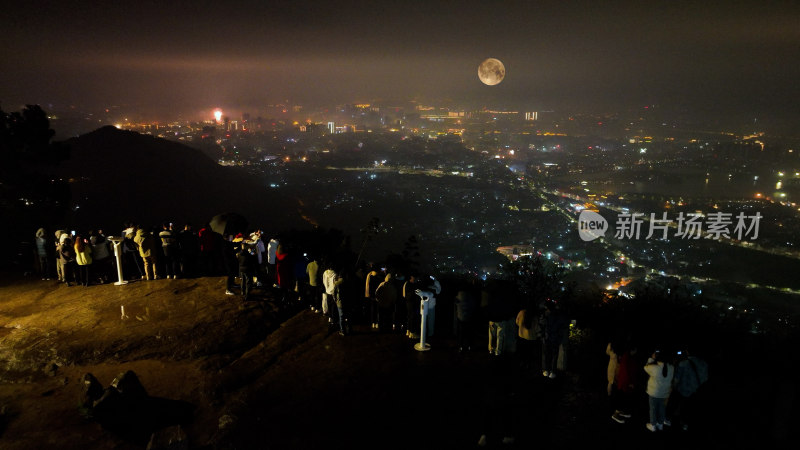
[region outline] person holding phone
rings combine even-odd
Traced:
[[[666,418],[666,402],[670,395],[674,376],[674,366],[666,361],[659,350],[655,350],[650,357],[644,367],[645,372],[649,375],[646,392],[649,398],[649,421],[646,425],[647,429],[652,432],[663,430],[663,425],[672,425]]]

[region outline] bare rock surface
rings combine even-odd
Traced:
[[[534,370],[522,370],[513,359],[491,359],[479,346],[460,354],[447,327],[438,327],[449,319],[447,311],[437,311],[437,330],[428,352],[415,352],[412,342],[400,333],[379,334],[367,326],[355,324],[352,334],[340,337],[323,316],[294,305],[278,305],[271,289],[257,290],[250,301],[226,295],[224,277],[137,282],[122,286],[67,287],[55,282],[7,276],[0,278],[0,445],[3,449],[184,448],[214,449],[367,448],[473,448],[484,433],[489,447],[499,447],[504,434],[514,434],[516,447],[578,448],[606,444],[624,448],[677,448],[700,445],[715,448],[787,448],[788,436],[777,417],[792,421],[797,417],[796,382],[771,383],[780,373],[758,370],[755,378],[720,369],[704,394],[700,425],[686,432],[672,428],[658,433],[647,432],[647,397],[639,396],[632,418],[622,425],[612,421],[605,393],[604,343],[598,343],[595,357],[579,360],[553,380]],[[109,421],[92,416],[116,379],[116,385],[140,395],[134,406],[109,403]],[[191,419],[177,423],[168,412],[191,413]],[[119,376],[134,372],[137,383]],[[122,305],[128,318],[120,315]]]

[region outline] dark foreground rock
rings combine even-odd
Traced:
[[[148,396],[146,391],[133,371],[129,370],[120,374],[85,411],[88,416],[108,430],[133,443],[142,444],[153,443],[155,437],[156,448],[174,448],[165,445],[170,442],[186,442],[186,437],[179,425],[185,425],[191,422],[195,406],[187,402],[173,400]],[[85,393],[82,397],[84,403],[96,396],[99,384],[91,373],[83,376]]]
[[[189,442],[188,437],[182,427],[178,425],[175,425],[156,431],[151,437],[146,450],[189,450]]]
[[[484,433],[489,447],[503,448],[502,439],[512,433],[516,448],[691,448],[792,448],[791,423],[797,423],[797,391],[790,359],[783,365],[751,364],[755,361],[775,361],[760,347],[735,347],[737,358],[710,359],[710,378],[699,404],[697,422],[686,432],[675,427],[656,434],[646,430],[647,398],[641,391],[631,418],[624,424],[613,422],[605,391],[607,358],[603,339],[588,340],[583,354],[570,354],[566,368],[553,379],[544,378],[535,366],[523,370],[514,358],[489,358],[483,328],[470,352],[458,352],[446,308],[437,311],[437,324],[430,351],[419,353],[402,333],[377,333],[367,325],[355,324],[349,336],[340,336],[323,315],[293,307],[280,307],[264,292],[250,303],[224,294],[224,278],[188,280],[161,280],[122,287],[97,285],[74,295],[67,287],[41,285],[0,287],[0,357],[0,405],[8,406],[0,417],[1,448],[13,450],[35,448],[140,450],[150,444],[188,446],[201,449],[428,449],[473,448]],[[148,321],[120,320],[120,303],[133,315],[149,315]],[[51,361],[58,361],[58,377],[51,377],[40,369]],[[76,411],[76,400],[92,407],[89,416]],[[794,347],[769,350],[787,356]]]

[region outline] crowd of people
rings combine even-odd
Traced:
[[[104,284],[115,279],[117,262],[113,256],[115,251],[112,243],[101,229],[85,232],[68,231],[61,229],[54,231],[54,240],[50,240],[45,228],[39,228],[35,234],[35,248],[39,272],[44,280],[50,280],[55,272],[55,278],[68,286],[79,285],[86,287],[95,284]],[[199,246],[198,236],[191,230],[191,225],[186,225],[185,229],[179,233],[174,231],[173,224],[164,224],[162,230],[147,230],[139,226],[127,225],[121,234],[122,267],[127,281],[134,279],[150,280],[195,276],[199,274],[195,269],[198,252],[193,249]]]
[[[612,405],[613,413],[611,417],[615,422],[623,424],[630,419],[640,393],[645,392],[648,399],[648,421],[645,428],[652,432],[660,431],[673,425],[673,419],[680,430],[688,430],[690,422],[697,418],[696,394],[700,388],[708,379],[708,366],[705,360],[690,353],[688,348],[682,348],[673,352],[656,349],[644,361],[640,361],[637,346],[633,344],[632,339],[629,337],[608,342],[606,350],[609,360],[607,371],[607,393]]]
[[[436,328],[436,297],[442,293],[442,285],[435,277],[413,270],[368,262],[353,262],[351,255],[323,250],[291,239],[267,238],[260,228],[241,233],[216,233],[207,223],[196,232],[190,223],[177,230],[171,222],[150,230],[128,222],[120,233],[121,272],[127,281],[226,276],[226,295],[239,296],[246,302],[260,296],[272,298],[284,306],[301,307],[326,316],[331,329],[344,336],[353,333],[353,325],[362,325],[378,333],[399,333],[413,340],[431,340]],[[458,352],[470,352],[477,348],[481,333],[487,340],[490,358],[515,361],[522,369],[551,379],[566,368],[566,353],[570,324],[558,301],[522,297],[513,283],[507,281],[471,279],[448,287],[454,309],[440,312],[440,320],[448,321],[451,312]],[[605,350],[609,358],[607,393],[613,407],[612,421],[624,424],[636,409],[637,393],[646,392],[649,404],[648,430],[657,431],[671,425],[670,416],[681,429],[687,429],[693,410],[693,395],[709,376],[706,363],[683,349],[669,359],[660,351],[653,352],[646,361],[639,361],[637,350],[630,338],[611,341]],[[53,270],[59,282],[87,286],[114,281],[117,270],[112,243],[101,229],[78,233],[56,230],[52,242],[44,228],[35,232],[36,253],[43,281],[51,279]],[[645,374],[648,378],[645,387],[639,384]],[[513,442],[513,437],[506,436],[505,442]]]
[[[259,289],[274,291],[279,302],[285,305],[300,305],[328,317],[328,322],[342,334],[351,333],[353,324],[362,323],[381,333],[398,332],[415,341],[421,338],[422,314],[426,317],[424,338],[433,338],[436,325],[436,298],[443,290],[439,280],[414,270],[370,262],[354,263],[350,255],[322,251],[292,240],[283,243],[278,236],[268,239],[260,228],[241,233],[217,233],[207,223],[197,231],[188,222],[179,230],[169,221],[159,227],[147,228],[127,222],[120,233],[121,271],[125,281],[188,278],[203,276],[226,276],[226,295],[239,295],[248,302]],[[473,351],[479,332],[479,313],[485,310],[488,321],[488,352],[494,356],[517,354],[517,343],[522,364],[533,368],[533,360],[541,358],[543,376],[555,377],[558,358],[568,334],[567,322],[555,301],[532,303],[520,300],[509,283],[485,282],[476,279],[455,288],[454,321],[459,351]],[[59,283],[87,286],[115,281],[117,270],[114,246],[102,229],[79,232],[56,229],[53,242],[44,228],[35,232],[37,260],[43,280],[49,280],[54,272]]]
[[[196,232],[192,224],[186,224],[179,231],[172,223],[166,222],[159,227],[148,228],[132,223],[124,224],[118,244],[113,244],[102,229],[78,232],[61,229],[54,231],[54,241],[43,227],[35,232],[35,245],[38,268],[43,280],[50,280],[53,276],[67,286],[80,285],[86,287],[115,281],[117,270],[114,245],[119,245],[122,281],[144,281],[211,276],[226,276],[226,295],[240,295],[244,301],[251,301],[259,288],[284,305],[301,305],[328,317],[330,324],[344,334],[351,332],[353,324],[363,321],[379,332],[403,332],[409,338],[418,339],[420,334],[419,310],[423,307],[432,318],[427,323],[427,336],[433,336],[434,324],[435,296],[423,299],[418,294],[419,290],[440,292],[441,287],[437,279],[423,284],[428,278],[371,263],[353,264],[349,255],[338,253],[325,254],[317,248],[304,248],[303,244],[291,241],[282,243],[278,237],[266,238],[260,229],[234,233],[217,233],[207,223]]]

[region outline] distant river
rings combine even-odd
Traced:
[[[679,173],[660,172],[647,176],[630,177],[628,181],[624,180],[625,176],[615,176],[609,177],[593,176],[586,179],[587,183],[586,187],[594,191],[614,193],[654,194],[667,196],[696,197],[738,199],[753,199],[757,192],[767,196],[773,197],[777,191],[776,186],[777,178],[772,174],[758,175],[751,173],[709,172],[697,173]]]

